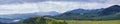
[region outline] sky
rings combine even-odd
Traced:
[[[60,13],[64,13],[64,12],[76,9],[80,9],[78,8],[83,9],[87,9],[88,10],[93,9],[97,9],[109,7],[113,5],[120,5],[120,0],[0,0],[0,14],[14,14],[19,13],[17,14],[22,13],[28,13],[41,12],[46,12],[55,11]]]

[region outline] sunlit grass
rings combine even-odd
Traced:
[[[65,21],[69,24],[120,24],[120,20],[116,20],[106,21],[86,21],[74,20],[67,20]],[[64,21],[62,20],[57,20],[60,21]]]

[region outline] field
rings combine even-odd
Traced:
[[[67,20],[65,21],[69,24],[120,24],[120,20],[116,20],[106,21],[86,21],[74,20]],[[62,20],[57,20],[60,21],[64,21]]]
[[[91,20],[93,21],[89,20],[63,20],[57,19],[46,17],[34,17],[32,18],[26,20],[26,21],[18,23],[21,24],[27,24],[25,23],[29,24],[33,23],[31,24],[42,24],[40,23],[47,24],[120,24],[120,20],[107,20],[101,21],[103,20],[99,21],[96,20],[96,21]],[[34,18],[35,20],[32,19]],[[34,22],[31,22],[32,21]],[[46,22],[45,23],[45,21],[46,21]]]

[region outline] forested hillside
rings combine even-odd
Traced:
[[[39,16],[41,17],[37,16],[38,17],[32,17],[22,21],[17,24],[67,24],[66,21],[59,21],[55,19],[49,17],[45,17]]]

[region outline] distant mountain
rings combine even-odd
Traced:
[[[120,6],[118,5],[114,5],[112,6],[107,8],[100,12],[98,12],[102,15],[109,15],[113,13],[117,13],[120,12]]]
[[[28,18],[35,16],[42,16],[46,15],[53,16],[58,15],[60,13],[53,11],[49,12],[40,12],[30,13],[18,14],[10,14],[4,15],[0,15],[0,22],[11,22],[15,20],[16,22],[16,20],[20,20]]]
[[[23,19],[30,18],[28,17],[36,16],[36,14],[34,13],[29,13],[25,14],[12,14],[4,15],[0,15],[0,22],[7,23],[13,22],[17,22]]]
[[[67,19],[84,19],[94,17],[93,15],[95,15],[93,14],[101,11],[105,9],[97,9],[91,10],[79,9],[74,9],[76,10],[69,11],[57,16],[58,18]],[[87,16],[88,15],[90,16]]]
[[[24,18],[27,18],[33,16],[37,16],[37,14],[35,13],[26,13],[24,14],[12,14],[0,15],[0,18],[11,18],[9,19],[18,18],[22,18],[20,19]]]
[[[65,19],[70,20],[68,19],[77,20],[110,20],[119,19],[120,17],[120,6],[118,5],[114,5],[112,6],[111,6],[105,9],[101,9],[91,10],[77,9],[63,13],[63,14],[57,16],[56,18]]]
[[[21,19],[14,19],[4,18],[0,18],[0,22],[3,23],[9,23],[13,22],[17,22]]]
[[[89,10],[81,9],[77,9],[70,11],[64,13],[91,13],[98,12],[103,10],[103,8],[99,9],[97,9]]]
[[[34,16],[42,16],[47,15],[52,16],[60,14],[60,13],[53,11],[49,12],[41,12],[29,13],[17,14],[10,14],[0,15],[0,18],[26,18]]]
[[[42,16],[46,15],[53,16],[61,14],[55,11],[51,11],[49,12],[38,12],[37,14],[41,16]]]

